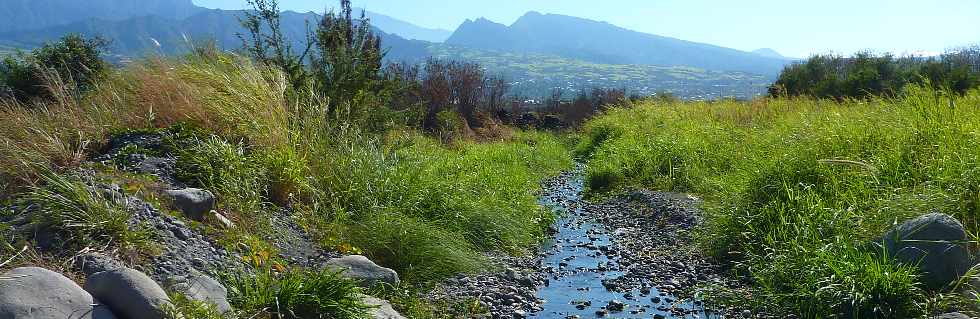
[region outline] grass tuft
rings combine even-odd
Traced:
[[[132,248],[147,243],[148,234],[140,230],[132,229],[129,224],[130,215],[123,206],[114,199],[109,197],[103,192],[88,185],[78,178],[48,172],[43,175],[42,186],[37,186],[21,198],[21,202],[27,208],[37,225],[66,235],[65,239],[69,242],[83,247],[87,245],[106,245],[111,243],[120,247]]]

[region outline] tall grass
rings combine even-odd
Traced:
[[[178,178],[191,185],[216,191],[220,210],[240,225],[231,238],[266,238],[271,210],[290,209],[322,245],[351,252],[361,251],[384,266],[392,267],[411,283],[420,283],[465,271],[486,268],[484,253],[502,251],[516,254],[534,243],[552,217],[534,204],[538,181],[572,165],[565,145],[552,135],[521,131],[499,141],[480,143],[459,140],[447,145],[407,127],[383,133],[362,132],[361,127],[379,127],[367,122],[371,117],[345,117],[343,112],[327,113],[329,98],[291,87],[280,70],[259,66],[242,57],[211,52],[178,59],[150,58],[111,72],[86,94],[74,94],[57,104],[30,106],[9,104],[0,120],[0,172],[8,176],[4,181],[12,185],[30,184],[39,174],[21,161],[56,170],[70,169],[99,149],[110,132],[179,126],[191,129],[172,150],[178,157]],[[34,132],[52,135],[51,139],[29,140]]]
[[[807,99],[765,99],[748,102],[650,102],[635,108],[614,110],[588,124],[587,133],[578,148],[579,155],[590,159],[587,185],[593,193],[635,186],[696,193],[707,198],[708,227],[700,236],[700,242],[715,256],[732,264],[754,282],[761,299],[805,316],[900,317],[919,315],[929,308],[927,293],[920,288],[917,270],[897,265],[864,248],[894,224],[933,211],[950,214],[964,223],[971,234],[978,234],[978,180],[980,112],[980,91],[958,96],[912,86],[906,95],[897,98],[839,102]]]
[[[174,67],[175,74],[200,92],[202,106],[210,119],[208,130],[226,141],[240,140],[245,143],[237,150],[224,148],[243,160],[241,168],[192,169],[197,173],[213,171],[231,175],[215,187],[227,201],[247,202],[256,200],[295,208],[321,241],[328,245],[358,248],[378,262],[400,271],[410,282],[421,282],[483,267],[482,252],[502,250],[515,253],[532,244],[552,218],[536,207],[534,196],[539,180],[571,165],[564,146],[552,136],[534,133],[520,133],[502,143],[478,144],[464,141],[448,146],[408,129],[378,135],[359,131],[360,123],[327,115],[324,97],[311,96],[296,100],[290,97],[280,72],[253,67],[249,62],[226,55],[215,59],[192,60]],[[226,157],[203,149],[196,157],[210,161]],[[259,184],[260,193],[235,191],[237,186],[255,190]],[[202,145],[220,145],[219,141],[212,140]],[[241,216],[254,215],[243,210]]]

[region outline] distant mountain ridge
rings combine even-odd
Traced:
[[[207,41],[213,41],[221,48],[229,50],[240,48],[242,44],[237,35],[245,32],[238,19],[245,13],[240,10],[229,10],[209,9],[183,19],[169,19],[154,15],[138,17],[117,21],[98,19],[91,19],[66,25],[37,30],[12,32],[0,34],[0,45],[5,46],[25,48],[35,47],[49,41],[53,41],[68,33],[76,33],[88,36],[101,36],[112,41],[109,48],[110,53],[122,56],[139,56],[149,53],[169,55],[184,53],[194,45]],[[406,39],[374,28],[382,37],[382,44],[389,49],[388,58],[394,60],[416,60],[427,54],[426,47],[428,42]],[[281,24],[286,37],[294,41],[293,46],[301,50],[305,45],[307,22],[314,26],[321,16],[313,13],[301,13],[286,11],[281,14]]]
[[[0,33],[37,30],[60,27],[72,24],[83,23],[93,24],[128,20],[150,16],[154,16],[169,20],[181,20],[213,10],[195,5],[191,0],[4,0],[0,7]],[[371,19],[373,25],[386,32],[410,39],[423,40],[431,42],[442,42],[450,36],[453,31],[421,27],[393,17],[365,10],[367,18]],[[354,9],[358,14],[363,9]]]
[[[543,96],[556,86],[571,91],[593,87],[625,88],[642,95],[668,89],[684,98],[706,99],[726,96],[749,97],[759,94],[788,60],[767,57],[757,52],[748,52],[636,32],[607,23],[566,16],[529,13],[510,26],[483,19],[469,20],[454,32],[420,27],[380,14],[365,12],[375,30],[381,37],[388,61],[424,62],[428,56],[481,63],[490,72],[504,76],[525,95]],[[149,9],[133,8],[132,3],[145,3],[140,0],[91,0],[94,7],[115,3],[120,4],[113,14],[80,15],[72,22],[31,29],[4,30],[0,19],[0,54],[8,54],[14,49],[31,49],[70,33],[103,37],[112,41],[108,52],[112,61],[123,61],[148,54],[176,55],[188,52],[193,46],[209,40],[226,50],[240,50],[242,43],[236,34],[244,32],[239,20],[245,11],[208,9],[195,6],[188,0],[145,0],[146,7],[170,5],[162,14]],[[284,33],[299,50],[305,45],[307,27],[316,24],[320,16],[312,12],[302,13],[284,11],[281,16]],[[0,7],[0,12],[10,16],[12,11],[43,12],[42,7],[28,7],[32,0],[11,0],[21,8]],[[68,2],[68,0],[37,0],[37,4]],[[35,25],[57,24],[59,20],[52,20]],[[66,6],[62,12],[78,6]],[[135,16],[124,17],[124,11]]]
[[[0,33],[17,31],[41,29],[93,19],[112,20],[122,20],[140,16],[153,15],[169,19],[183,19],[207,9],[195,5],[191,0],[4,0],[0,7]]]
[[[446,30],[442,29],[421,27],[414,24],[385,15],[362,9],[357,8],[353,10],[359,13],[363,10],[370,21],[372,25],[388,33],[394,34],[407,39],[441,43],[448,39],[452,35],[453,31]]]
[[[761,48],[756,50],[752,51],[752,53],[762,56],[767,57],[779,59],[783,59],[792,60],[792,58],[787,57],[781,54],[773,49],[769,48]]]
[[[451,45],[483,49],[551,54],[598,63],[625,64],[642,64],[666,66],[687,66],[715,70],[738,71],[772,75],[778,73],[787,62],[782,59],[777,59],[756,54],[718,46],[643,33],[619,27],[609,23],[562,15],[529,12],[509,26],[483,19],[469,20],[463,23],[445,43]]]

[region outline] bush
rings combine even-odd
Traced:
[[[65,36],[58,42],[46,44],[28,54],[22,54],[18,57],[7,57],[0,64],[0,83],[9,88],[15,98],[21,101],[28,101],[36,98],[51,97],[49,86],[61,83],[72,83],[81,91],[87,91],[99,77],[103,75],[108,65],[101,58],[103,49],[107,46],[108,42],[99,38],[88,39],[76,34],[70,34]]]
[[[784,96],[799,96],[803,95],[820,98],[865,98],[875,96],[895,96],[903,92],[908,85],[928,85],[959,94],[963,94],[974,88],[980,87],[980,48],[974,47],[949,52],[937,58],[933,57],[926,58],[913,56],[897,58],[889,54],[877,55],[870,53],[859,53],[849,58],[833,55],[816,55],[801,63],[797,63],[786,67],[777,80],[769,89],[769,95],[773,97]]]

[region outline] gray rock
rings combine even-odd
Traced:
[[[101,253],[87,253],[76,257],[75,256],[74,263],[75,268],[85,274],[87,277],[99,272],[117,269],[125,267],[122,262]]]
[[[163,192],[172,199],[174,207],[180,209],[187,217],[197,221],[203,221],[209,212],[216,208],[216,200],[214,196],[210,191],[192,188],[178,190],[170,190]]]
[[[397,286],[400,282],[398,275],[394,270],[379,266],[364,256],[356,255],[353,255],[329,260],[326,264],[327,267],[340,270],[344,270],[343,274],[344,276],[358,281],[361,286],[369,288],[382,283]]]
[[[9,319],[63,319],[67,318],[90,319],[115,319],[113,313],[105,306],[100,304],[88,293],[71,280],[60,274],[46,269],[35,267],[15,268],[0,276],[0,318]]]
[[[89,277],[85,285],[85,290],[92,294],[95,298],[101,300],[112,309],[115,314],[122,318],[133,319],[160,319],[164,318],[163,308],[170,304],[169,298],[163,289],[153,280],[141,272],[130,268],[122,268],[96,273]]]
[[[389,302],[370,296],[362,295],[362,300],[366,305],[374,307],[369,312],[369,317],[376,319],[406,319],[402,315],[395,311]]]
[[[900,262],[910,264],[917,264],[924,275],[922,280],[930,287],[936,289],[940,288],[958,279],[968,271],[974,264],[966,246],[967,236],[962,224],[954,218],[944,214],[935,213],[926,215],[907,221],[885,234],[883,241],[884,247],[887,253]]]
[[[218,281],[205,275],[198,273],[194,273],[188,276],[176,276],[168,280],[168,288],[174,291],[182,293],[190,299],[213,304],[220,313],[228,313],[234,310],[228,301],[226,288]]]
[[[938,319],[971,319],[970,317],[962,313],[956,312],[951,312],[953,313],[948,313],[940,315],[934,318]]]

